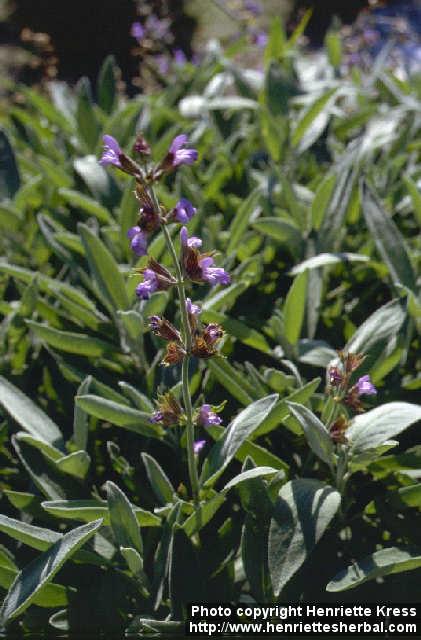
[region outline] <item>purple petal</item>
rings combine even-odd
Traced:
[[[169,152],[174,154],[187,142],[188,138],[189,137],[185,134],[181,134],[176,137],[173,140],[169,148]]]
[[[198,248],[202,246],[202,241],[200,238],[193,236],[190,238],[188,238],[188,232],[187,227],[183,226],[180,231],[180,239],[182,246],[187,246],[190,248]]]
[[[104,135],[103,138],[104,145],[103,154],[99,162],[102,166],[113,165],[117,167],[121,168],[119,156],[121,154],[121,150],[119,145],[117,141],[113,137],[108,135]]]
[[[199,305],[193,304],[190,298],[186,298],[186,306],[187,312],[191,315],[199,315],[201,312],[201,308]]]
[[[141,232],[141,230],[139,226],[134,226],[130,228],[129,229],[127,232],[127,236],[130,240],[137,234]]]
[[[197,210],[196,209],[189,200],[185,198],[181,198],[176,205],[174,209],[175,217],[177,221],[184,224],[190,221],[195,214]]]
[[[198,158],[198,154],[197,150],[193,149],[181,149],[176,151],[174,155],[173,166],[179,166],[183,164],[189,165],[194,163]]]
[[[213,425],[218,425],[222,423],[222,419],[214,412],[209,404],[203,404],[200,410],[199,415],[199,419],[203,427],[207,427]]]
[[[358,395],[376,395],[377,391],[371,380],[369,375],[364,375],[358,379],[357,383]]]
[[[145,34],[145,30],[141,23],[139,22],[134,22],[131,27],[131,31],[130,32],[131,36],[138,40],[138,41],[142,40]]]
[[[121,149],[118,142],[117,141],[114,137],[107,134],[103,136],[104,147],[105,146],[106,146],[117,154],[121,153]]]
[[[138,257],[143,256],[147,254],[147,238],[145,234],[141,231],[135,234],[132,239],[130,244],[133,251]]]
[[[175,49],[174,54],[174,61],[177,65],[181,66],[186,64],[187,60],[187,58],[183,50],[179,49]]]
[[[188,239],[187,243],[190,248],[200,248],[202,245],[202,241],[200,238],[193,236],[189,239]]]
[[[186,227],[184,226],[183,226],[180,231],[180,241],[182,245],[183,246],[187,246],[188,240],[188,231]]]
[[[155,272],[150,269],[146,269],[143,273],[144,281],[138,284],[136,288],[136,294],[139,298],[144,299],[149,299],[152,293],[156,291],[158,287],[158,280]]]

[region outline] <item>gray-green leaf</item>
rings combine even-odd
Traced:
[[[33,561],[18,574],[9,591],[0,610],[0,625],[22,613],[31,603],[41,588],[51,580],[64,563],[68,559],[99,529],[102,523],[101,519],[79,527],[68,532],[47,551]]]
[[[369,411],[354,418],[351,425],[347,431],[347,437],[351,447],[352,452],[355,454],[367,449],[371,449],[384,443],[403,431],[412,424],[421,420],[421,406],[403,402],[391,402],[383,405]]]
[[[269,542],[268,551],[269,567],[274,592],[277,597],[286,584],[306,560],[327,529],[339,506],[341,498],[339,493],[330,486],[316,480],[304,479],[290,481],[280,489],[269,531]]]
[[[326,590],[330,592],[339,592],[354,588],[370,580],[388,575],[416,569],[421,567],[421,550],[415,550],[396,547],[382,549],[349,566],[345,569],[339,572],[327,585]]]

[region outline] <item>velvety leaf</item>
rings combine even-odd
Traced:
[[[49,529],[43,528],[18,520],[0,514],[0,531],[4,534],[8,535],[12,538],[37,550],[44,551],[50,547],[62,537],[62,534]]]
[[[111,305],[111,308],[125,310],[129,307],[129,302],[124,281],[117,264],[111,253],[98,237],[84,224],[79,224],[78,229],[82,239],[91,271],[96,282],[99,288]]]
[[[207,483],[212,478],[218,477],[227,466],[243,443],[247,440],[260,425],[274,406],[278,399],[278,394],[273,394],[252,403],[245,409],[240,412],[228,426],[222,438],[213,446],[208,458],[209,466]]]
[[[21,427],[36,437],[44,440],[54,446],[61,448],[63,445],[62,435],[58,427],[48,416],[17,388],[4,378],[0,376],[0,403],[4,408]]]
[[[54,501],[46,501],[42,503],[42,507],[49,513],[59,518],[76,520],[86,522],[90,522],[99,518],[103,518],[104,524],[108,525],[110,522],[107,504],[105,501],[93,500],[56,500]],[[139,525],[147,527],[150,526],[160,526],[161,522],[160,518],[152,513],[132,505],[132,508],[136,516]]]
[[[117,544],[122,547],[132,547],[142,555],[143,551],[143,545],[139,525],[134,511],[129,501],[126,496],[117,485],[110,481],[106,482],[108,508],[110,516],[110,524]]]
[[[89,395],[80,396],[75,399],[76,404],[89,414],[106,421],[134,432],[151,437],[161,437],[162,431],[162,427],[150,421],[150,415],[128,406],[120,404],[99,396],[88,394]]]
[[[236,399],[242,404],[246,406],[253,401],[253,397],[243,376],[226,360],[220,357],[215,357],[208,361],[208,368],[222,386]]]
[[[301,253],[302,241],[301,234],[298,228],[290,223],[279,218],[271,217],[262,217],[252,224],[253,228],[270,237],[284,245],[294,253],[298,255]]]
[[[116,351],[113,345],[95,337],[92,337],[86,334],[67,331],[62,331],[37,322],[28,320],[27,324],[37,336],[51,346],[64,352],[96,358],[106,355],[110,356],[115,355]]]
[[[364,255],[349,253],[323,253],[308,259],[295,266],[290,272],[291,275],[296,275],[310,269],[316,269],[321,267],[339,263],[342,262],[346,263],[349,262],[369,262],[369,257]]]
[[[115,60],[113,55],[108,55],[105,59],[101,67],[98,78],[97,89],[98,102],[100,106],[107,114],[111,114],[116,101],[117,95],[116,77]]]
[[[318,187],[313,200],[311,210],[311,215],[312,225],[314,229],[318,230],[322,223],[327,209],[338,177],[333,173],[327,175]]]
[[[46,498],[53,500],[63,498],[77,491],[78,486],[75,479],[71,477],[58,468],[56,462],[44,454],[40,448],[34,446],[33,442],[15,436],[11,438],[13,446],[23,466],[36,486]]]
[[[401,284],[406,286],[414,292],[416,289],[416,277],[408,255],[408,251],[402,236],[391,217],[387,215],[377,198],[367,186],[363,186],[363,193],[362,197],[363,207],[363,211],[367,225],[376,244],[378,250],[383,260],[389,269],[393,282]]]
[[[266,524],[256,518],[252,514],[247,513],[245,519],[241,541],[241,552],[242,560],[245,572],[250,585],[251,592],[257,601],[265,601],[266,594],[270,593],[270,578],[268,568],[267,551],[266,553],[268,529]]]
[[[62,585],[51,583],[46,583],[33,599],[33,604],[42,607],[52,608],[53,607],[64,606],[68,604],[68,589]],[[2,566],[0,566],[0,587],[8,590],[16,578],[18,571],[17,569],[13,570]]]
[[[399,434],[411,425],[421,420],[421,406],[403,402],[393,402],[382,405],[371,410],[354,418],[347,432],[347,437],[350,444],[352,452],[357,453],[377,446]]]
[[[96,217],[101,222],[108,224],[113,222],[113,219],[108,210],[94,199],[80,192],[66,188],[59,189],[59,194],[63,200],[75,208],[81,210],[87,214]]]
[[[405,176],[403,180],[411,198],[414,211],[419,224],[421,225],[421,194],[419,191],[417,186],[413,180],[409,176]]]
[[[344,348],[346,352],[357,353],[366,353],[378,342],[387,340],[398,334],[400,328],[404,321],[405,315],[398,301],[391,301],[378,309],[356,330]]]
[[[225,496],[222,494],[216,494],[201,504],[198,509],[193,512],[185,521],[182,526],[186,534],[190,537],[195,533],[201,530],[213,517],[225,500]]]
[[[91,459],[86,451],[76,451],[56,461],[57,467],[62,471],[70,475],[80,479],[84,479],[89,469]]]
[[[187,605],[192,602],[200,601],[204,601],[204,584],[196,551],[191,540],[186,534],[182,528],[175,523],[171,547],[169,555],[170,559],[169,586],[171,602],[172,616],[175,619],[184,619],[187,612]],[[190,577],[186,581],[186,576]]]
[[[223,491],[227,491],[232,488],[236,486],[253,478],[260,477],[269,477],[278,474],[279,470],[272,467],[259,466],[252,469],[250,469],[239,474],[232,479],[224,486]]]
[[[421,567],[421,550],[396,547],[392,547],[380,550],[351,565],[337,574],[327,585],[326,590],[330,592],[339,592],[354,588],[370,580],[393,574],[399,573],[416,569]]]
[[[0,623],[4,623],[22,613],[31,603],[44,585],[51,581],[64,563],[68,559],[88,540],[92,537],[102,524],[102,520],[98,520],[82,526],[68,532],[47,551],[33,561],[19,573],[12,585],[4,601],[0,611]]]
[[[79,81],[77,89],[78,96],[77,103],[76,117],[78,128],[78,133],[89,151],[95,151],[98,140],[100,130],[100,126],[93,107],[92,92],[90,83],[88,78],[84,77]]]
[[[86,449],[88,440],[89,427],[88,420],[88,415],[75,401],[74,407],[73,430],[73,442],[78,449]],[[87,376],[79,386],[77,392],[77,396],[88,395],[92,381],[92,376]]]
[[[255,433],[255,437],[260,436],[271,431],[280,426],[283,420],[291,413],[286,401],[304,404],[310,399],[320,384],[321,378],[316,378],[304,386],[294,391],[285,398],[277,402],[271,411]]]
[[[291,142],[294,147],[298,147],[299,151],[301,152],[309,148],[315,141],[323,131],[328,122],[327,115],[329,108],[335,97],[336,88],[332,88],[318,98],[307,108],[299,119],[295,128],[292,134]]]
[[[315,454],[322,460],[332,467],[334,459],[334,446],[331,438],[326,428],[313,412],[303,405],[287,401],[287,405],[302,427],[309,445]]]
[[[395,504],[400,507],[403,505],[411,507],[421,508],[421,483],[416,484],[400,488],[397,492],[392,498],[392,502],[395,497],[396,499]]]
[[[297,275],[292,285],[289,290],[285,301],[284,310],[284,328],[285,336],[291,345],[295,345],[300,337],[305,312],[308,276],[306,272]]]
[[[141,455],[143,462],[145,466],[149,481],[156,496],[160,503],[164,505],[173,502],[175,491],[170,481],[162,468],[156,460],[146,452],[142,452]]]
[[[229,242],[226,251],[228,254],[238,247],[244,234],[255,211],[261,193],[261,189],[256,189],[250,193],[250,194],[239,207],[231,223],[229,230]]]
[[[300,479],[289,482],[281,488],[275,505],[269,533],[268,558],[273,590],[277,597],[286,584],[311,554],[312,550],[321,538],[335,515],[341,500],[340,494],[330,486],[315,480]]]

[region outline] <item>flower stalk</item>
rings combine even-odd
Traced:
[[[180,307],[182,328],[182,336],[186,353],[182,362],[182,392],[186,418],[186,443],[188,467],[189,476],[193,498],[197,507],[199,503],[199,482],[194,445],[194,435],[193,410],[189,382],[189,366],[192,343],[192,339],[188,317],[185,287],[182,271],[172,239],[167,226],[163,223],[162,228],[167,248],[171,257],[176,275],[177,281],[176,287],[177,289]],[[149,186],[149,193],[157,216],[161,216],[161,209],[154,190],[152,186]]]
[[[193,409],[189,380],[189,367],[191,356],[208,359],[217,353],[216,346],[224,333],[222,327],[214,323],[203,326],[198,320],[200,307],[187,298],[185,287],[186,282],[204,283],[213,286],[217,284],[229,284],[230,276],[221,268],[214,265],[214,252],[201,253],[198,249],[202,244],[201,238],[189,237],[187,228],[183,226],[180,231],[181,251],[179,258],[167,225],[172,222],[186,225],[196,213],[196,207],[183,197],[169,213],[160,203],[154,190],[154,182],[178,169],[181,165],[194,163],[198,157],[198,151],[187,147],[187,135],[181,134],[173,140],[164,158],[152,169],[145,161],[141,167],[122,151],[117,141],[109,135],[104,136],[104,152],[100,161],[103,166],[111,165],[133,176],[136,181],[135,195],[140,204],[138,224],[127,231],[131,247],[136,256],[147,256],[148,238],[155,231],[161,229],[173,264],[173,273],[150,256],[146,267],[134,270],[144,277],[136,288],[136,295],[145,301],[156,291],[169,289],[173,287],[177,288],[181,319],[181,332],[166,319],[155,315],[149,318],[150,329],[155,335],[167,341],[166,353],[161,363],[164,367],[181,363],[183,408],[171,392],[159,396],[157,411],[151,417],[151,422],[160,422],[168,427],[181,426],[185,427],[188,471],[192,495],[200,525],[199,494],[200,487],[197,464],[198,454],[205,444],[205,440],[195,441],[195,425],[205,428],[213,424],[221,424],[221,419],[214,413],[219,409],[204,403],[200,411]],[[142,135],[137,135],[134,151],[143,156],[150,156],[150,147]]]

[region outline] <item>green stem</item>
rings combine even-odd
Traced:
[[[186,297],[185,288],[181,266],[172,240],[169,232],[167,226],[163,223],[162,228],[167,247],[172,259],[177,278],[177,288],[180,306],[182,325],[182,333],[186,354],[183,360],[182,367],[182,389],[184,405],[186,416],[186,440],[189,477],[194,501],[197,507],[199,504],[199,481],[195,455],[194,452],[194,434],[193,411],[189,383],[189,366],[192,343],[192,339],[186,304]],[[155,194],[152,188],[150,188],[150,194],[156,211],[160,214],[160,207]]]

